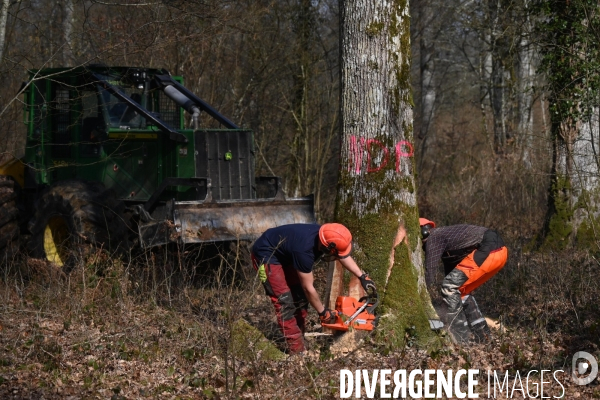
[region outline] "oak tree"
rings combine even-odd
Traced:
[[[355,257],[359,265],[367,271],[377,284],[382,295],[383,316],[378,332],[381,338],[393,346],[406,337],[418,338],[423,344],[432,338],[428,318],[436,318],[424,281],[423,264],[416,192],[413,138],[413,119],[410,80],[410,23],[408,1],[381,2],[377,0],[350,0],[341,2],[341,113],[341,163],[336,212],[336,219],[350,228],[356,244]]]

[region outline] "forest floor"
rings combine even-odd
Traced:
[[[598,264],[587,255],[530,255],[513,255],[506,269],[477,293],[482,310],[498,322],[490,342],[460,347],[452,344],[441,334],[437,346],[418,347],[408,333],[403,348],[382,348],[367,338],[352,349],[342,349],[329,337],[319,335],[320,330],[314,310],[310,311],[307,341],[309,349],[303,356],[279,356],[253,335],[239,335],[239,318],[243,319],[260,330],[276,344],[278,335],[270,302],[253,279],[245,279],[243,284],[230,284],[231,275],[210,286],[179,285],[176,281],[176,271],[154,276],[146,286],[135,281],[133,270],[118,262],[106,260],[78,267],[68,276],[51,265],[32,259],[20,260],[18,268],[6,268],[0,286],[0,399],[139,399],[255,398],[259,399],[320,398],[340,398],[340,370],[438,370],[479,369],[477,392],[480,398],[541,398],[539,371],[546,370],[543,397],[592,399],[600,397],[597,380],[586,386],[577,386],[571,378],[571,358],[576,351],[586,351],[599,358],[597,288]],[[508,374],[508,385],[488,397],[488,370],[502,380]],[[552,274],[553,268],[560,269],[560,275]],[[461,381],[463,390],[467,388],[466,381]],[[318,277],[325,275],[321,267]],[[491,380],[491,395],[495,387]]]

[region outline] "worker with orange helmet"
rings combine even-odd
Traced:
[[[338,259],[344,268],[359,278],[365,291],[374,290],[375,286],[367,274],[363,273],[350,255],[352,248],[352,236],[349,230],[343,225],[335,223],[328,223],[323,225],[313,224],[290,224],[268,229],[256,240],[252,248],[252,261],[266,292],[274,306],[279,326],[285,339],[290,353],[299,353],[305,350],[304,341],[305,321],[308,303],[317,311],[322,323],[335,322],[336,312],[324,306],[314,286],[313,266],[324,256]]]
[[[460,343],[465,343],[469,341],[472,333],[475,340],[480,341],[486,340],[489,336],[489,328],[471,292],[493,277],[506,263],[508,253],[503,241],[499,234],[495,231],[484,227],[464,224],[441,227],[437,227],[434,222],[424,218],[419,218],[425,255],[426,281],[429,289],[434,285],[440,259],[443,263],[445,275],[442,285],[442,297],[447,309],[447,314],[444,321],[455,340]]]

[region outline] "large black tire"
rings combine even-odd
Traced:
[[[117,199],[113,190],[108,190],[100,183],[70,180],[57,183],[47,189],[36,202],[35,213],[28,225],[31,236],[28,246],[33,257],[45,259],[54,263],[68,271],[76,264],[78,259],[86,250],[91,245],[113,251],[125,248],[125,239],[127,226],[123,218],[124,203]]]
[[[0,175],[0,265],[10,261],[18,250],[19,246],[19,223],[18,219],[19,213],[17,206],[17,194],[14,187],[14,181],[8,177]]]

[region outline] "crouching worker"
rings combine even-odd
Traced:
[[[420,217],[421,232],[425,254],[426,278],[427,285],[430,291],[434,283],[440,259],[443,263],[445,275],[441,291],[443,300],[447,308],[447,314],[444,322],[455,340],[460,343],[468,342],[472,332],[476,341],[484,341],[489,337],[490,331],[486,321],[481,313],[471,292],[493,277],[505,264],[507,260],[507,250],[502,239],[496,231],[483,227],[463,224],[437,228],[434,222]]]
[[[333,323],[337,313],[325,307],[314,287],[313,266],[324,256],[339,259],[343,267],[358,277],[365,291],[376,288],[374,284],[360,269],[350,255],[352,248],[352,235],[345,226],[335,223],[322,224],[291,224],[269,229],[262,234],[255,242],[252,249],[252,261],[266,292],[274,306],[279,325],[291,354],[305,351],[304,341],[305,321],[308,303],[317,311],[322,323]]]

